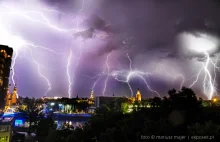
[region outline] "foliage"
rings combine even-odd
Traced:
[[[46,142],[67,142],[68,140],[68,136],[71,135],[72,132],[69,130],[55,130],[51,132],[46,139]]]
[[[37,136],[48,136],[49,133],[56,129],[56,127],[52,118],[44,118],[40,120],[38,124],[37,131],[36,132]]]
[[[20,96],[20,100],[23,106],[24,105],[27,107],[20,108],[19,111],[22,112],[26,113],[28,116],[29,121],[30,125],[29,126],[28,133],[30,133],[34,131],[35,128],[36,130],[38,119],[38,117],[42,117],[41,112],[43,108],[38,106],[40,105],[38,104],[42,104],[41,99],[29,98],[28,97],[22,98]]]
[[[207,122],[204,124],[196,123],[190,126],[188,126],[188,131],[190,135],[194,135],[197,136],[195,135],[200,136],[198,135],[203,136],[207,135],[211,136],[213,135],[217,136],[220,136],[220,125],[215,124],[211,121],[208,122]]]
[[[193,141],[200,142],[202,141],[213,140],[211,141],[216,140],[216,141],[219,140],[220,136],[220,126],[219,124],[215,124],[211,121],[205,123],[204,124],[198,123],[196,123],[190,126],[188,126],[188,134],[192,136],[208,136],[209,138],[204,139],[206,140],[201,139],[197,140],[191,140]]]
[[[121,108],[121,109],[123,113],[127,113],[129,108],[128,103],[122,103]]]
[[[136,101],[133,105],[138,107],[137,111],[133,111],[132,113],[123,113],[128,111],[128,103],[119,100],[115,102],[104,105],[101,107],[96,109],[95,113],[85,126],[81,129],[77,129],[72,132],[68,137],[67,141],[72,142],[76,141],[81,142],[136,142],[141,141],[141,135],[174,135],[178,136],[183,135],[207,135],[207,134],[219,136],[220,124],[210,122],[203,124],[204,120],[208,121],[214,119],[219,120],[220,115],[212,115],[214,116],[207,115],[203,117],[204,113],[207,114],[207,112],[199,110],[203,109],[202,107],[201,99],[198,100],[195,94],[191,89],[187,88],[181,88],[183,89],[177,92],[174,88],[168,92],[169,97],[164,97],[163,99],[156,97],[144,102],[140,102]],[[140,108],[140,106],[145,106],[150,103],[152,108]],[[51,139],[54,135],[58,135],[60,134],[53,132],[55,133],[50,135]],[[54,139],[54,141],[58,140],[63,141],[60,139],[61,133],[59,138]],[[205,120],[196,119],[201,117]]]

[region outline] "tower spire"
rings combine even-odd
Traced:
[[[12,99],[11,103],[14,105],[18,104],[17,103],[17,97],[18,99],[17,90],[17,84],[15,83],[14,85],[14,89],[12,94],[11,97],[11,101]]]
[[[141,101],[141,96],[140,89],[138,88],[136,96],[136,100],[139,101]]]
[[[94,97],[94,91],[92,90],[90,95],[90,99],[93,99]]]

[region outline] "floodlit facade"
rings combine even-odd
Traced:
[[[141,96],[140,89],[138,88],[136,96],[136,100],[139,101],[141,101]]]
[[[3,110],[5,106],[5,101],[7,90],[8,85],[9,83],[9,79],[11,64],[12,59],[13,49],[7,46],[1,45],[0,46],[0,109]]]

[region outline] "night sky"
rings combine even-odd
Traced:
[[[136,93],[137,88],[140,88],[143,97],[163,96],[167,95],[168,90],[174,88],[178,91],[181,86],[189,87],[194,83],[192,89],[200,96],[204,98],[210,98],[210,91],[213,95],[218,94],[219,75],[218,70],[219,42],[220,20],[219,16],[220,10],[220,3],[214,0],[136,0],[30,0],[2,0],[0,3],[0,16],[1,20],[0,29],[0,44],[6,44],[15,49],[14,58],[18,55],[15,61],[14,69],[15,75],[11,74],[18,86],[18,94],[22,96],[43,97],[48,88],[48,81],[51,86],[51,90],[47,94],[47,96],[56,96],[69,97],[69,80],[71,83],[70,91],[71,97],[75,97],[77,94],[81,97],[89,97],[91,89],[94,89],[95,96],[110,96],[114,93],[117,96],[130,96]],[[208,73],[204,68],[208,60],[204,54],[189,50],[189,40],[183,40],[184,44],[180,45],[181,34],[187,37],[202,38],[202,34],[207,36],[213,44],[213,50],[207,52],[211,60],[207,65]],[[193,40],[193,50],[199,48],[206,45]],[[9,82],[13,85],[13,79]],[[132,91],[128,88],[132,87]],[[68,74],[70,78],[68,81]]]

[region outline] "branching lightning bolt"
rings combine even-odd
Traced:
[[[69,55],[67,67],[67,74],[69,86],[68,93],[69,98],[71,98],[72,88],[72,83],[73,77],[70,76],[69,69],[70,64],[71,64],[72,51],[71,49],[71,54]],[[81,19],[79,17],[78,19],[78,14],[83,10],[84,4],[84,0],[82,2],[82,4],[81,9],[77,12],[76,16],[75,20],[76,18],[77,26],[76,30],[77,32],[81,31],[79,29],[79,21],[77,21]],[[80,48],[79,46],[80,50],[80,55],[79,55],[73,70],[74,73],[78,65],[81,58],[82,52],[82,48],[81,44],[83,43],[80,43]]]
[[[215,88],[213,82],[211,74],[208,68],[208,67],[210,63],[210,58],[208,53],[206,52],[204,52],[205,55],[207,59],[205,64],[203,63],[204,70],[205,72],[205,76],[203,85],[204,89],[204,93],[209,95],[208,98],[208,99],[212,99],[213,96],[215,92]]]
[[[58,13],[63,14],[62,12],[52,9],[44,8],[44,9],[40,11],[32,10],[25,10],[19,9],[15,7],[11,7],[11,6],[6,4],[6,3],[2,6],[4,9],[5,10],[0,13],[0,15],[3,20],[5,16],[10,17],[10,16],[26,18],[25,19],[32,22],[37,23],[43,24],[54,30],[58,32],[73,32],[71,31],[79,32],[80,30],[78,26],[78,20],[81,18],[78,18],[78,15],[83,9],[85,1],[83,0],[82,5],[82,6],[76,15],[76,17],[75,19],[77,23],[77,28],[71,28],[67,29],[61,28],[54,24],[52,24],[52,23],[42,11],[47,11],[54,12]],[[8,35],[7,40],[11,39],[9,40],[20,42],[19,47],[27,45],[27,46],[31,46],[35,48],[39,48],[58,54],[62,54],[48,48],[46,48],[42,46],[38,46],[34,44],[24,40],[22,38],[13,36],[13,34],[11,34],[6,30],[2,29],[1,25],[0,27],[0,30],[3,35]],[[46,95],[51,89],[51,85],[47,77],[42,74],[40,70],[40,64],[34,59],[32,54],[31,53],[33,61],[37,66],[39,75],[46,80],[49,88],[45,94]],[[16,63],[16,60],[18,56],[18,52],[16,48],[15,51],[15,55],[13,59],[12,68],[12,81],[14,85],[15,83],[14,78],[15,72],[14,68]],[[70,98],[71,87],[71,83],[72,85],[70,74],[67,73],[68,77],[69,86],[69,90],[68,92]],[[67,67],[69,68],[71,58],[69,58]],[[78,58],[76,65],[77,67],[79,60],[79,59]],[[18,44],[15,44],[15,46],[18,46]],[[37,16],[39,18],[34,18]],[[14,44],[12,47],[14,48]],[[68,73],[68,68],[67,71]]]
[[[40,65],[33,56],[33,54],[31,50],[29,49],[31,54],[32,60],[37,66],[38,72],[38,73],[41,77],[45,79],[48,85],[48,88],[44,95],[45,96],[47,96],[47,94],[52,88],[49,80],[46,76],[41,73],[40,69],[41,69]]]
[[[14,80],[15,72],[15,68],[16,60],[18,56],[18,51],[17,50],[13,50],[16,52],[14,52],[15,54],[13,60],[11,68],[12,66],[12,77],[11,77],[13,85],[15,85],[15,78]]]
[[[107,76],[105,80],[103,92],[103,97],[105,94],[106,89],[109,76],[110,67],[109,66],[109,62],[108,64],[109,60],[109,56],[112,54],[110,52],[107,56],[106,62],[105,65],[106,63],[107,72]]]
[[[132,61],[128,53],[126,54],[129,61],[129,65],[130,71],[115,71],[109,72],[110,68],[108,64],[109,60],[109,57],[111,53],[109,53],[106,60],[105,65],[105,66],[102,73],[97,75],[93,77],[85,76],[88,77],[91,79],[98,78],[93,85],[92,90],[94,90],[94,88],[100,79],[103,75],[107,75],[107,78],[106,76],[103,92],[103,96],[105,92],[107,87],[107,83],[109,76],[111,76],[116,80],[120,82],[126,83],[128,86],[131,92],[131,97],[134,94],[131,86],[130,83],[129,83],[132,76],[137,76],[141,78],[144,82],[147,88],[153,93],[158,94],[156,95],[160,96],[158,92],[153,90],[149,85],[144,76],[152,75],[152,73],[142,72],[143,71],[133,70],[132,67]],[[125,77],[125,80],[121,79],[118,78],[121,77]],[[105,71],[107,67],[107,74]]]

